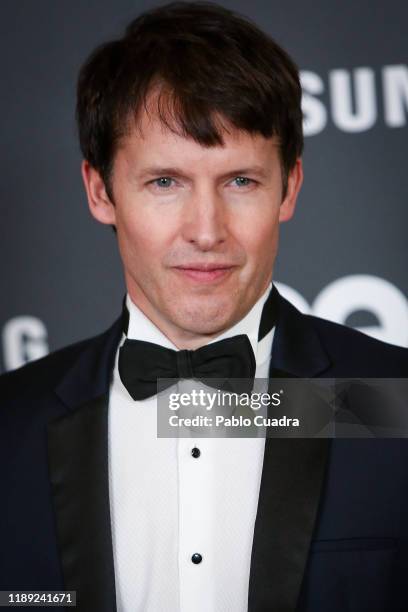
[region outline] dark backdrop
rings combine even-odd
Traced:
[[[280,250],[274,276],[284,293],[303,310],[350,325],[388,341],[408,347],[407,262],[407,134],[408,100],[407,36],[408,4],[403,1],[334,2],[326,0],[281,2],[235,1],[222,3],[253,18],[292,54],[302,71],[306,141],[304,158],[305,180],[294,220],[282,226]],[[74,125],[75,85],[79,67],[91,50],[99,43],[120,34],[129,20],[156,3],[125,0],[3,0],[0,42],[1,72],[1,236],[0,371],[14,368],[29,360],[105,329],[119,313],[124,286],[114,233],[93,221],[88,212],[80,175],[80,157]]]

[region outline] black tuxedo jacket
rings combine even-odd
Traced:
[[[0,377],[0,466],[1,488],[0,519],[0,590],[77,590],[78,612],[112,612],[116,610],[114,573],[109,508],[107,439],[107,417],[109,386],[122,325],[120,317],[104,334],[67,347]],[[252,552],[248,608],[249,612],[406,612],[408,608],[408,441],[404,439],[287,439],[267,438]],[[408,351],[380,342],[345,327],[301,313],[279,295],[278,314],[272,353],[271,376],[278,372],[300,377],[408,377]]]

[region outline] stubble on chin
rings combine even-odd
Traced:
[[[173,307],[169,314],[178,327],[191,334],[206,335],[212,336],[220,334],[234,324],[241,318],[240,314],[236,312],[236,300],[229,298],[224,300],[209,296],[206,298],[201,297],[194,300],[186,300],[178,304],[173,303]]]

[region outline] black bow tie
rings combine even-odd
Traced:
[[[119,361],[118,365],[120,378],[129,393],[134,400],[143,400],[158,393],[157,379],[174,379],[167,382],[162,381],[160,388],[164,389],[172,385],[175,379],[199,379],[209,385],[219,388],[224,386],[219,382],[231,379],[253,379],[255,375],[256,361],[248,335],[242,334],[209,344],[195,350],[174,350],[152,343],[138,340],[126,339],[119,352]],[[276,319],[278,295],[277,290],[273,287],[263,309],[258,336],[258,342],[273,328]],[[129,315],[124,298],[122,316],[125,335],[128,333]],[[232,389],[228,382],[225,388]]]
[[[255,357],[248,336],[242,334],[204,346],[195,350],[173,350],[153,343],[127,339],[119,352],[119,372],[121,380],[134,400],[141,400],[157,394],[157,379],[199,379],[211,385],[211,379],[223,379],[237,378],[254,379],[256,366]],[[174,383],[162,381],[159,388],[163,389]]]

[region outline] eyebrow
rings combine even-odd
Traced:
[[[174,167],[150,166],[142,169],[138,174],[138,178],[143,178],[149,176],[176,176],[181,177],[185,176],[185,172],[180,168]],[[269,175],[262,166],[256,165],[242,168],[233,169],[216,177],[218,179],[225,179],[232,176],[238,176],[250,174],[254,176],[258,176],[260,178],[265,178]]]

